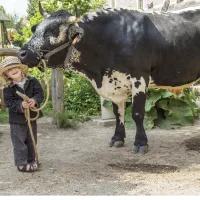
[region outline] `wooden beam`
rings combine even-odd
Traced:
[[[17,56],[17,53],[19,49],[11,48],[0,48],[0,56]]]

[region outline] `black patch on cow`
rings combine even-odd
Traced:
[[[169,13],[167,15],[154,13],[155,14],[123,9],[116,10],[98,11],[98,16],[94,17],[93,20],[89,20],[88,15],[82,16],[82,21],[77,25],[84,30],[84,35],[75,47],[81,54],[80,59],[80,63],[71,63],[76,70],[83,72],[91,80],[93,80],[97,83],[98,87],[102,87],[102,80],[106,70],[110,76],[115,71],[122,73],[127,74],[127,81],[134,77],[139,78],[142,76],[151,76],[156,85],[160,85],[177,86],[186,84],[198,79],[200,76],[200,62],[199,55],[200,47],[199,43],[200,39],[200,31],[198,21],[196,18],[199,14],[199,10],[188,11],[179,14]],[[55,19],[55,23],[58,22],[58,17],[63,25],[70,26],[66,21],[71,14],[63,10],[54,13],[44,20]],[[62,67],[67,53],[61,52],[54,56],[49,61],[49,66]],[[37,59],[37,55],[29,54],[25,57],[21,58],[23,63],[28,64],[33,60]],[[35,44],[30,42],[36,37],[44,37],[41,35],[37,35],[37,28],[28,45],[33,46]],[[51,49],[53,46],[42,46],[43,49]],[[173,79],[169,78],[173,73]],[[118,23],[121,21],[125,21],[125,23]],[[151,74],[152,67],[154,69]],[[51,27],[54,23],[52,21]]]
[[[141,83],[140,81],[136,81],[135,83],[135,87],[138,88],[140,88],[138,87],[142,84]]]

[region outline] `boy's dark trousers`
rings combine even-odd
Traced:
[[[13,145],[14,159],[16,167],[17,166],[22,166],[28,164],[26,163],[31,163],[35,161],[35,154],[33,144],[29,130],[28,125],[29,124],[10,124],[11,133],[11,137]],[[37,144],[37,125],[36,121],[32,121],[34,122],[31,122],[33,133],[36,142]]]

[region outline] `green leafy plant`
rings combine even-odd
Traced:
[[[79,122],[81,122],[88,121],[90,118],[84,115],[76,115],[78,114],[72,111],[67,111],[63,113],[57,113],[56,116],[56,123],[58,128],[76,128]]]
[[[64,107],[65,107],[67,111],[72,111],[78,114],[78,115],[82,115],[83,114],[87,116],[95,115],[99,115],[100,113],[100,98],[90,83],[84,78],[72,72],[68,72],[71,74],[65,74],[66,79],[65,77],[64,83],[65,81],[64,98]]]
[[[4,134],[2,133],[4,132],[0,131],[0,137]]]
[[[5,112],[2,112],[0,109],[0,123],[8,123],[8,113],[7,108]]]
[[[162,89],[149,89],[147,95],[145,107],[144,125],[145,129],[150,129],[156,126],[165,129],[177,128],[181,126],[193,125],[195,120],[199,115],[200,110],[197,106],[195,102],[197,97],[193,91],[189,89],[185,89],[182,94],[182,95],[178,97],[170,92],[166,90]],[[132,109],[131,100],[129,99],[126,104],[125,119],[125,124],[127,128],[135,128],[135,124],[132,118]],[[111,101],[105,100],[102,106],[110,106]]]

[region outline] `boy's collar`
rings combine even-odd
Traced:
[[[26,79],[26,81],[29,81],[33,79],[33,77],[29,76],[27,76]],[[16,85],[16,82],[12,82],[10,85],[10,87],[12,87]]]

